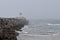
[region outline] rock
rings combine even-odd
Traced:
[[[19,31],[23,31],[21,30],[24,26],[25,25],[29,24],[27,23],[29,22],[25,19],[21,19],[11,18],[0,18],[0,40],[17,40],[16,36],[18,36],[18,33],[15,32],[15,30]]]

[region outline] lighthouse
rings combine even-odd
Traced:
[[[16,17],[16,19],[27,19],[21,14],[23,13],[19,13],[19,16]]]

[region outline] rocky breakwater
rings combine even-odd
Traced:
[[[15,32],[15,30],[18,31],[23,31],[21,29],[25,26],[23,25],[28,25],[28,21],[24,18],[20,19],[16,18],[0,18],[0,40],[17,40],[17,37],[19,33]]]

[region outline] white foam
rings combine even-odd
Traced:
[[[26,33],[29,33],[23,30],[22,33],[28,34]]]
[[[27,29],[28,29],[28,26],[25,25],[23,29],[22,27],[22,30]]]
[[[50,25],[59,26],[60,24],[54,24],[48,23],[48,25]]]
[[[22,32],[18,31],[14,30],[18,33],[20,33]]]
[[[41,36],[51,36],[49,35],[44,35],[32,34],[23,34],[21,35],[32,36],[36,37]]]
[[[23,34],[21,35],[32,36],[36,37],[45,36],[56,36],[60,34],[57,34],[45,35],[33,34]]]
[[[53,36],[60,35],[58,34],[53,34]]]

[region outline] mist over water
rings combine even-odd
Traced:
[[[20,34],[18,38],[18,39],[24,40],[60,40],[60,21],[56,20],[34,20],[30,21],[30,24],[29,25],[24,27],[22,30],[23,30]],[[21,38],[19,38],[19,37],[20,37]],[[54,39],[54,38],[55,38],[56,39]]]

